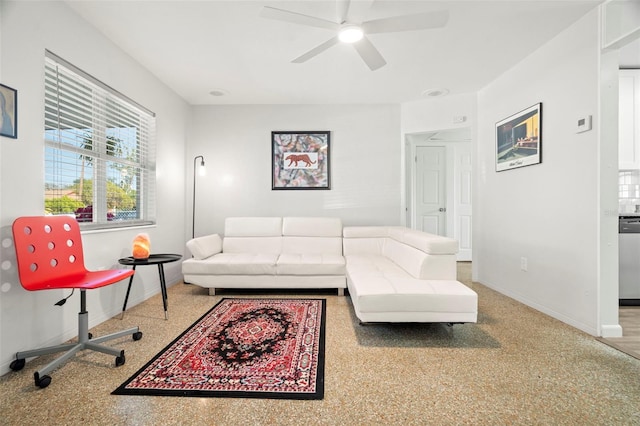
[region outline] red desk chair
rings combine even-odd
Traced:
[[[113,284],[133,275],[134,271],[122,269],[97,271],[89,271],[85,268],[80,230],[76,220],[68,216],[42,216],[38,217],[22,217],[15,220],[12,228],[20,281],[25,290],[34,291],[56,289],[80,289],[80,309],[78,323],[78,342],[20,352],[16,353],[16,358],[10,365],[11,370],[18,371],[24,367],[26,358],[64,351],[65,353],[38,371],[34,373],[35,385],[44,388],[50,384],[51,378],[47,374],[82,350],[87,349],[117,356],[114,364],[119,367],[125,363],[124,351],[98,344],[103,342],[131,334],[134,340],[139,340],[143,333],[136,327],[94,339],[88,331],[88,313],[86,309],[86,290],[98,288]],[[65,299],[56,304],[61,306]]]

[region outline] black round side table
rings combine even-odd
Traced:
[[[147,259],[139,259],[132,257],[128,257],[119,259],[118,262],[123,265],[132,266],[134,271],[137,266],[152,265],[157,265],[158,267],[165,316],[165,320],[168,320],[167,305],[167,292],[163,264],[174,262],[179,260],[183,257],[178,254],[151,254]],[[121,319],[123,319],[127,304],[132,282],[135,275],[132,275],[130,278],[123,306]]]

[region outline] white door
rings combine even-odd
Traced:
[[[416,195],[415,199],[416,229],[436,235],[446,235],[446,152],[445,147],[435,146],[416,146],[416,180],[415,185]]]
[[[457,260],[462,261],[472,261],[472,155],[471,144],[457,144],[454,151],[455,171],[454,175],[455,185],[453,193],[454,209],[453,219],[455,222],[453,237],[459,241],[459,249]]]

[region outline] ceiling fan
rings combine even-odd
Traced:
[[[349,20],[348,16],[350,0],[337,0],[337,10],[338,22],[331,21],[286,10],[265,6],[262,10],[260,15],[265,18],[279,20],[301,25],[323,28],[334,31],[335,36],[293,60],[292,63],[303,63],[325,51],[340,42],[351,43],[368,67],[373,71],[378,69],[385,65],[386,61],[366,35],[372,34],[419,30],[445,27],[449,17],[447,10],[392,17],[355,23]]]

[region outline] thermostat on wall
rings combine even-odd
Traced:
[[[577,122],[576,133],[580,133],[588,131],[592,129],[592,115],[582,117],[578,118]]]

